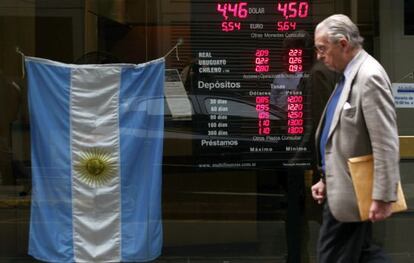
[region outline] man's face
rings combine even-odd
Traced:
[[[341,42],[333,43],[330,42],[326,33],[322,31],[315,31],[315,46],[317,54],[317,59],[321,61],[330,69],[338,72],[342,72],[345,68],[346,64],[345,61],[344,52],[345,48]]]

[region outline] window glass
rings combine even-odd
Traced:
[[[27,77],[20,54],[73,64],[145,63],[165,56],[165,77],[164,94],[143,101],[131,99],[133,109],[147,109],[149,116],[157,115],[164,104],[162,161],[157,165],[162,168],[161,207],[163,246],[159,262],[287,262],[315,262],[316,246],[321,217],[321,208],[312,200],[309,188],[319,177],[315,175],[314,142],[313,135],[325,105],[338,79],[338,75],[317,62],[313,42],[315,24],[334,13],[344,13],[353,17],[365,39],[365,49],[384,65],[393,83],[412,70],[412,42],[399,36],[414,34],[413,2],[409,0],[389,1],[306,0],[254,1],[160,0],[61,0],[1,0],[0,8],[0,159],[0,261],[36,262],[34,258],[28,255],[29,226],[31,218],[33,153],[29,112]],[[404,234],[414,232],[410,213],[398,215],[374,230],[377,239],[387,247],[393,259],[408,262],[414,235]],[[397,110],[404,135],[413,135],[411,108]],[[413,186],[410,174],[412,164],[403,158],[402,174],[409,207],[413,198],[408,192]],[[404,23],[393,21],[394,17],[404,17]],[[412,75],[403,81],[412,83]]]

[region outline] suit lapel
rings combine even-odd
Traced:
[[[335,111],[328,136],[328,142],[338,124],[340,116],[344,106],[348,99],[351,91],[354,80],[363,62],[367,57],[368,55],[365,50],[361,50],[361,52],[357,55],[356,60],[354,65],[352,66],[351,71],[346,77],[342,92],[336,107]]]

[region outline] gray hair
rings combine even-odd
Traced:
[[[351,46],[355,48],[361,48],[364,40],[360,35],[358,27],[354,24],[348,16],[341,14],[336,14],[327,18],[318,24],[316,28],[316,31],[326,32],[328,36],[329,41],[335,43],[344,38],[348,40]]]

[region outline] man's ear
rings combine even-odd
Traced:
[[[349,49],[350,47],[349,41],[347,39],[343,38],[342,37],[339,41],[339,45],[344,49]]]

